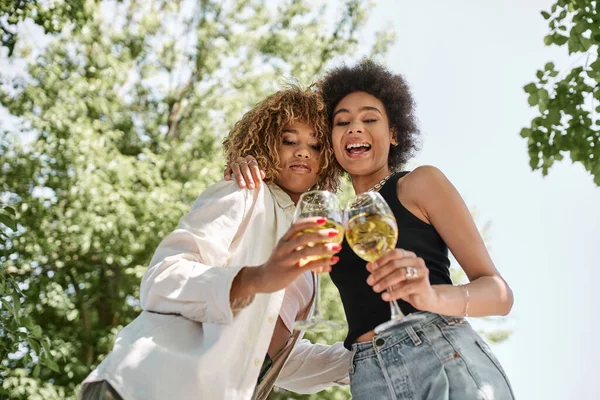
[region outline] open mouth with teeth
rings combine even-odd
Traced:
[[[367,143],[351,143],[346,145],[346,152],[351,155],[359,155],[363,154],[367,152],[371,149],[371,145]]]

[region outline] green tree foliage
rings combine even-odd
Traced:
[[[560,0],[551,7],[550,11],[542,11],[542,16],[548,21],[551,32],[543,39],[546,45],[566,46],[569,54],[577,58],[569,68],[560,72],[556,69],[554,63],[548,62],[543,69],[536,72],[537,80],[526,85],[524,89],[528,96],[529,105],[538,108],[539,114],[532,121],[530,127],[522,129],[521,136],[527,140],[532,170],[541,169],[544,176],[555,161],[562,160],[565,153],[569,153],[571,160],[582,164],[592,175],[596,184],[600,186],[600,14],[600,3],[596,0]]]
[[[18,43],[12,58],[28,63],[21,76],[0,75],[0,103],[19,123],[0,131],[0,192],[4,201],[13,208],[18,229],[8,232],[0,258],[3,273],[9,270],[12,289],[20,300],[9,300],[32,325],[28,331],[37,342],[17,333],[3,349],[11,349],[0,370],[0,398],[53,400],[73,397],[78,384],[110,352],[116,333],[139,313],[139,283],[155,248],[188,209],[198,194],[208,185],[221,178],[224,163],[219,144],[232,125],[250,105],[281,85],[283,76],[291,76],[303,83],[311,82],[331,60],[355,55],[369,4],[358,0],[348,0],[334,13],[329,13],[325,2],[283,1],[274,4],[262,1],[129,0],[119,1],[85,2],[87,20],[79,29],[64,29],[33,57]],[[372,52],[383,53],[393,37],[378,33]],[[343,318],[341,306],[324,300],[332,317]],[[312,339],[326,342],[337,338],[323,336]],[[2,318],[12,311],[3,304]],[[335,290],[326,282],[324,291]],[[42,2],[62,5],[68,2]],[[337,396],[335,390],[324,396]]]
[[[40,326],[35,324],[29,316],[25,314],[21,305],[24,301],[25,297],[18,283],[11,276],[11,271],[3,265],[0,268],[0,376],[4,376],[9,366],[8,355],[19,351],[19,344],[26,343],[35,353],[38,359],[32,373],[35,377],[39,375],[40,365],[43,365],[58,373],[58,367],[51,353],[49,339],[43,336]],[[6,230],[17,231],[17,223],[15,219],[16,212],[12,207],[2,206],[0,210],[0,257],[5,259],[12,254],[9,238]],[[30,353],[23,353],[21,357],[30,358]]]
[[[34,0],[0,0],[0,46],[5,46],[8,50],[8,57],[12,56],[18,40],[18,32],[17,25],[26,19],[30,19],[37,25],[43,28],[44,32],[50,34],[61,32],[67,26],[77,29],[87,22],[92,16],[92,12],[97,1],[95,0],[56,0],[52,1]]]

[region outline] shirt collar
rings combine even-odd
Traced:
[[[277,185],[273,183],[267,184],[267,186],[275,198],[277,203],[282,209],[295,208],[295,204],[287,193]]]

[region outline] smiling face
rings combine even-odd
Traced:
[[[333,113],[332,141],[335,155],[338,162],[351,176],[358,176],[389,173],[388,162],[388,157],[391,145],[396,143],[393,137],[393,131],[389,126],[389,122],[384,105],[379,99],[365,92],[358,91],[346,95],[336,106]]]
[[[300,195],[316,184],[321,162],[320,148],[321,146],[319,142],[315,137],[315,132],[312,127],[304,123],[296,122],[285,126],[282,130],[281,135],[281,139],[278,149],[280,164],[280,172],[275,181],[291,198],[295,203],[299,200]]]

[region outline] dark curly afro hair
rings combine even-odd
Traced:
[[[390,126],[394,131],[398,146],[391,146],[388,158],[388,164],[391,171],[397,171],[413,156],[418,144],[417,138],[420,134],[415,115],[414,102],[408,85],[402,75],[394,74],[380,64],[368,59],[364,59],[356,65],[351,67],[344,65],[329,71],[319,83],[323,98],[326,104],[330,126],[332,122],[331,117],[337,104],[347,95],[354,92],[361,91],[368,93],[377,98],[383,103],[387,114]]]

